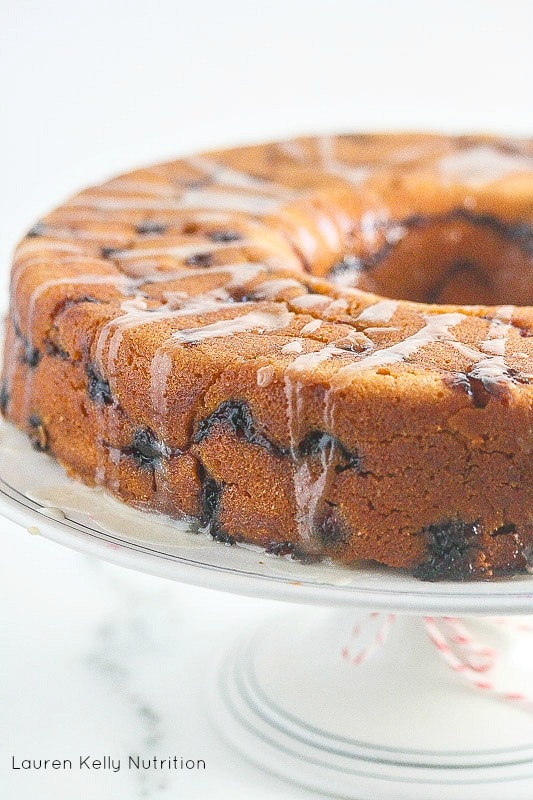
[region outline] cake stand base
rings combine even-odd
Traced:
[[[519,703],[501,699],[470,684],[462,674],[453,671],[430,638],[422,617],[406,616],[373,618],[368,612],[306,610],[286,615],[237,645],[218,665],[212,693],[212,709],[216,726],[233,747],[264,768],[295,783],[333,796],[363,800],[459,800],[530,800],[533,795],[533,715]],[[502,620],[471,618],[461,620],[467,631],[497,656],[489,680],[515,694],[533,691],[533,637],[520,631],[525,619],[503,625]]]

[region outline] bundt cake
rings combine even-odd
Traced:
[[[15,251],[0,398],[2,414],[28,434],[36,448],[54,456],[72,476],[105,487],[128,504],[182,518],[222,542],[252,541],[271,553],[315,560],[325,556],[351,564],[368,560],[407,570],[423,580],[485,578],[525,571],[533,560],[533,140],[474,136],[366,134],[317,137],[220,151],[140,169],[80,193],[35,224]]]

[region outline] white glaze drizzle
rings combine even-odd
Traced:
[[[388,215],[381,211],[370,210],[362,213],[359,222],[359,229],[362,239],[368,247],[373,247],[377,244],[379,231],[387,228],[389,220]]]
[[[484,353],[457,340],[451,329],[468,318],[463,314],[454,312],[437,315],[424,315],[425,326],[415,333],[402,341],[387,348],[379,349],[361,359],[341,368],[332,379],[332,385],[339,386],[345,385],[361,371],[394,363],[400,363],[413,356],[420,348],[432,343],[440,341],[445,342],[458,351],[462,355],[473,362],[469,372],[471,377],[480,379],[485,383],[514,385],[503,355],[488,356]]]
[[[316,237],[312,235],[311,231],[304,225],[300,224],[297,228],[297,234],[295,238],[298,244],[298,248],[308,262],[310,263],[314,262],[317,253],[319,249],[318,243]]]
[[[505,384],[509,386],[513,385],[513,381],[508,372],[508,367],[503,355],[488,356],[475,348],[458,341],[451,341],[450,344],[461,354],[473,362],[468,373],[470,377],[482,380],[484,384],[500,385]]]
[[[333,379],[335,385],[341,385],[362,371],[375,367],[381,367],[389,364],[402,362],[416,353],[421,347],[439,341],[456,342],[455,336],[451,333],[451,329],[458,325],[466,319],[465,315],[456,312],[434,315],[424,315],[425,325],[416,333],[389,347],[376,350],[372,353],[340,369]]]
[[[499,384],[507,384],[509,387],[513,385],[512,377],[508,374],[508,368],[504,356],[491,356],[484,359],[478,359],[469,372],[469,377],[481,380],[485,385],[490,384],[494,385]]]
[[[48,264],[50,260],[50,256],[42,253],[41,255],[28,258],[16,263],[11,276],[11,295],[16,296],[21,278],[28,269],[42,265]],[[88,276],[101,279],[102,283],[110,281],[116,281],[118,286],[121,281],[128,281],[127,275],[120,274],[117,270],[116,274],[88,273],[78,274],[50,280],[56,280],[75,283],[81,282]],[[61,260],[61,265],[81,267],[90,263],[96,265],[99,261],[93,257],[80,253],[79,256],[70,255]],[[57,253],[51,257],[57,258]]]
[[[157,349],[152,359],[150,391],[152,407],[163,421],[167,407],[167,399],[168,383],[172,368],[172,360],[168,350],[176,345],[202,341],[209,338],[230,336],[240,332],[250,332],[255,330],[260,333],[288,326],[294,315],[281,305],[276,313],[268,312],[253,312],[226,320],[220,320],[213,323],[175,332]],[[198,297],[191,297],[171,315],[174,316],[189,315],[226,308],[236,309],[249,307],[249,303],[225,302],[207,293]]]
[[[328,475],[334,456],[333,442],[321,449],[320,454],[320,465],[316,477],[313,476],[309,463],[304,459],[295,469],[293,479],[297,511],[296,520],[299,532],[300,541],[310,542],[314,531],[318,506],[327,486]],[[326,392],[324,400],[323,419],[323,431],[332,431],[334,427],[332,397],[330,392]]]
[[[216,210],[228,210],[260,215],[273,213],[279,209],[281,204],[279,199],[255,193],[246,194],[243,190],[232,191],[198,190],[189,190],[180,198],[180,208],[184,209],[203,208],[208,208]]]
[[[219,298],[215,295],[207,293],[199,296],[188,298],[177,308],[162,307],[160,310],[148,311],[145,299],[141,297],[125,301],[120,305],[124,313],[106,323],[102,328],[98,336],[95,355],[97,364],[112,385],[115,369],[115,364],[119,349],[126,331],[172,318],[202,314],[226,308],[238,308],[249,304],[236,303]],[[107,358],[104,360],[104,353],[107,347]]]
[[[401,147],[397,150],[393,150],[387,154],[386,164],[405,164],[428,159],[435,153],[435,143],[431,141],[427,141],[413,145],[413,144]]]
[[[172,339],[177,342],[183,343],[200,342],[210,338],[231,336],[238,333],[255,331],[261,333],[287,327],[294,315],[283,306],[277,313],[257,311],[253,311],[241,316],[226,320],[222,320],[199,327],[177,331],[172,334]]]
[[[385,299],[365,308],[358,317],[358,321],[378,322],[382,322],[386,323],[390,321],[397,309],[399,305],[397,301]]]
[[[508,337],[513,326],[509,322],[511,321],[514,311],[514,306],[502,306],[497,309],[497,316],[495,316],[489,328],[486,340],[480,343],[480,349],[487,353],[498,356],[504,356]]]
[[[221,250],[245,246],[250,243],[241,239],[237,241],[211,243],[213,242],[198,242],[190,244],[178,245],[170,245],[166,247],[142,248],[118,249],[113,252],[113,258],[118,260],[139,259],[146,257],[150,257],[166,255],[179,259],[201,254],[215,252]]]
[[[339,347],[333,342],[318,350],[312,351],[306,354],[302,354],[295,359],[288,368],[291,375],[297,374],[301,377],[306,373],[312,373],[318,365],[336,355],[347,355],[347,351]]]
[[[286,141],[280,142],[276,145],[278,150],[293,160],[299,162],[305,162],[308,160],[305,148],[300,142],[293,140],[288,140]]]
[[[284,345],[281,349],[281,354],[297,354],[302,352],[303,348],[303,340],[299,339],[296,339]]]
[[[344,238],[341,234],[341,232],[331,217],[328,216],[324,213],[320,213],[316,219],[316,225],[329,250],[333,253],[339,253],[342,251],[344,243]]]
[[[201,156],[189,157],[187,162],[194,168],[207,175],[218,185],[254,190],[261,194],[271,194],[280,199],[293,199],[297,195],[288,189],[269,180],[257,178],[251,174],[237,170],[208,157]]]
[[[313,320],[306,324],[301,330],[301,334],[310,334],[315,332],[323,325],[322,320]]]
[[[161,347],[157,350],[152,359],[150,367],[150,393],[152,408],[163,420],[167,413],[166,394],[169,376],[172,368],[172,360],[169,353]]]
[[[318,294],[308,293],[310,294],[304,294],[290,299],[291,306],[292,306],[298,310],[305,311],[309,309],[313,309],[324,306],[327,304],[331,303],[331,298],[327,296]]]
[[[50,279],[36,286],[29,299],[27,318],[27,339],[31,344],[34,323],[35,309],[38,300],[48,289],[62,285],[103,285],[107,284],[127,288],[129,283],[127,277],[122,275],[106,275],[90,273],[81,275]],[[17,271],[13,273],[11,294],[14,305],[18,295],[18,285],[26,268],[34,262],[30,260],[23,263]],[[25,399],[24,403],[25,415],[27,415],[33,382],[32,374],[28,373],[25,389]],[[8,380],[12,379],[13,375],[10,369]]]
[[[347,354],[331,343],[320,350],[298,356],[286,369],[284,375],[284,387],[287,404],[287,418],[289,433],[291,455],[295,465],[293,472],[293,483],[296,508],[296,522],[300,541],[310,543],[313,532],[318,505],[327,485],[328,472],[333,458],[333,445],[323,448],[320,453],[320,466],[317,474],[314,478],[308,462],[300,457],[299,450],[301,433],[300,428],[303,418],[303,380],[306,373],[312,372],[318,364],[336,354]],[[334,432],[334,410],[332,393],[326,389],[324,400],[323,417],[323,432]]]
[[[56,257],[59,252],[84,255],[86,251],[82,244],[76,244],[70,241],[63,241],[61,237],[63,232],[60,228],[56,235],[57,229],[53,228],[48,235],[24,239],[17,248],[16,253],[16,261],[25,257],[34,252],[39,253],[39,260],[46,260],[46,251],[52,251]],[[72,229],[65,229],[64,234],[72,239],[73,233]],[[76,230],[76,238],[84,240],[83,230],[80,229],[80,236]]]
[[[502,152],[498,149],[489,145],[478,145],[459,152],[448,155],[437,162],[437,169],[443,181],[451,183],[458,183],[475,188],[491,184],[515,174],[526,172],[533,173],[533,158],[529,156]]]
[[[58,507],[49,506],[47,507],[41,507],[36,510],[42,515],[49,518],[60,521],[65,519],[66,517],[65,513]]]
[[[98,209],[105,210],[170,211],[201,209],[224,210],[248,213],[252,215],[271,214],[279,208],[281,202],[276,198],[254,194],[247,194],[243,191],[190,189],[185,191],[180,198],[164,200],[149,197],[139,198],[115,197],[101,193],[97,195],[78,195],[67,202],[65,207]]]
[[[204,269],[199,273],[198,269],[183,270],[169,273],[165,272],[147,275],[147,281],[154,283],[191,278],[207,272],[211,274],[229,275],[223,286],[196,296],[189,297],[183,292],[166,292],[170,304],[160,310],[148,311],[146,301],[142,296],[124,301],[121,305],[124,314],[108,322],[102,329],[98,337],[96,349],[96,363],[113,388],[114,365],[125,332],[138,326],[150,324],[169,318],[202,314],[226,308],[239,309],[250,304],[233,302],[227,290],[252,280],[270,268],[260,263],[245,262]],[[172,366],[172,360],[168,352],[169,344],[175,347],[177,343],[169,339],[158,348],[152,359],[150,391],[152,407],[162,422],[167,406],[167,388]],[[141,286],[146,282],[140,277],[133,285]],[[104,352],[108,346],[108,354],[104,364]]]
[[[336,156],[336,138],[333,136],[322,136],[317,139],[317,146],[319,152],[320,164],[324,171],[338,176],[355,185],[359,185],[365,181],[371,173],[370,167],[363,165],[352,167],[338,160]]]
[[[258,299],[273,299],[279,296],[284,290],[295,288],[301,291],[302,287],[301,282],[291,278],[281,278],[279,279],[271,279],[264,281],[255,287],[254,288],[254,296]]]
[[[107,275],[90,273],[84,275],[68,276],[46,280],[38,285],[32,294],[29,302],[28,327],[28,331],[32,330],[31,322],[34,314],[35,306],[40,297],[50,289],[58,286],[65,285],[79,286],[80,285],[109,285],[117,288],[128,289],[130,285],[127,276],[121,275]]]
[[[209,338],[230,336],[236,333],[256,330],[260,333],[287,326],[294,315],[282,306],[275,312],[254,312],[204,325],[175,332],[159,346],[152,359],[150,369],[150,398],[152,407],[160,423],[164,423],[168,408],[168,385],[173,363],[169,350],[180,344],[201,341]],[[96,363],[114,390],[115,367],[125,332],[140,326],[171,318],[197,315],[230,308],[234,311],[246,307],[250,304],[227,301],[225,289],[218,289],[210,293],[186,298],[179,308],[148,311],[145,299],[140,297],[124,301],[121,305],[124,314],[106,324],[99,333],[96,349]],[[115,441],[114,432],[104,428],[103,413],[99,414],[100,436],[101,440]],[[96,478],[99,483],[105,480],[104,461],[100,462]],[[104,360],[105,349],[108,353]],[[119,450],[116,458],[120,458]]]
[[[270,272],[270,266],[263,262],[242,262],[213,266],[178,270],[170,272],[164,271],[139,275],[132,283],[136,288],[145,285],[170,282],[183,279],[194,278],[204,275],[218,275],[229,274],[229,280],[224,282],[225,288],[233,288],[244,285],[257,277],[264,272]]]
[[[104,183],[101,188],[114,193],[135,194],[144,194],[165,197],[176,197],[176,186],[167,180],[163,181],[159,179],[153,181],[125,176],[120,176]]]
[[[329,302],[325,309],[323,313],[329,315],[341,314],[348,309],[349,304],[347,300],[343,298],[338,298]]]
[[[368,326],[370,327],[365,327],[364,332],[365,335],[370,338],[374,335],[379,335],[400,332],[400,328],[393,326]]]
[[[357,286],[362,268],[362,263],[360,259],[353,259],[348,268],[342,271],[328,275],[328,279],[334,286],[344,290],[356,287]]]
[[[275,371],[273,365],[266,365],[259,368],[256,374],[257,385],[262,388],[267,386],[271,384],[273,380],[275,375]]]

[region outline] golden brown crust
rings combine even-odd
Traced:
[[[345,561],[372,559],[430,579],[480,577],[523,570],[533,542],[532,494],[533,347],[533,143],[527,140],[406,134],[385,134],[311,138],[213,153],[138,170],[77,195],[38,223],[20,244],[14,258],[1,399],[2,411],[78,478],[103,485],[130,504],[197,519],[218,539],[255,541],[274,552],[330,556]]]

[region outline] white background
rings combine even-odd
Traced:
[[[17,239],[40,215],[75,190],[127,168],[204,148],[317,131],[408,129],[531,133],[533,129],[533,4],[472,0],[383,2],[297,0],[157,2],[114,0],[86,2],[0,0],[0,252],[1,306],[5,307],[10,253]],[[13,800],[80,798],[91,800],[179,797],[226,799],[242,793],[259,800],[275,797],[312,798],[308,791],[293,789],[247,765],[213,736],[203,703],[202,684],[216,648],[258,617],[287,610],[280,605],[185,588],[87,560],[3,523],[0,568],[0,614],[5,652],[0,679],[1,736],[0,795]],[[151,727],[159,737],[160,756],[175,752],[206,758],[209,768],[205,775],[169,776],[165,785],[128,783],[127,778],[97,774],[19,774],[9,769],[9,757],[63,757],[87,750],[97,756],[143,745]],[[157,724],[142,713],[142,702],[157,711]]]

